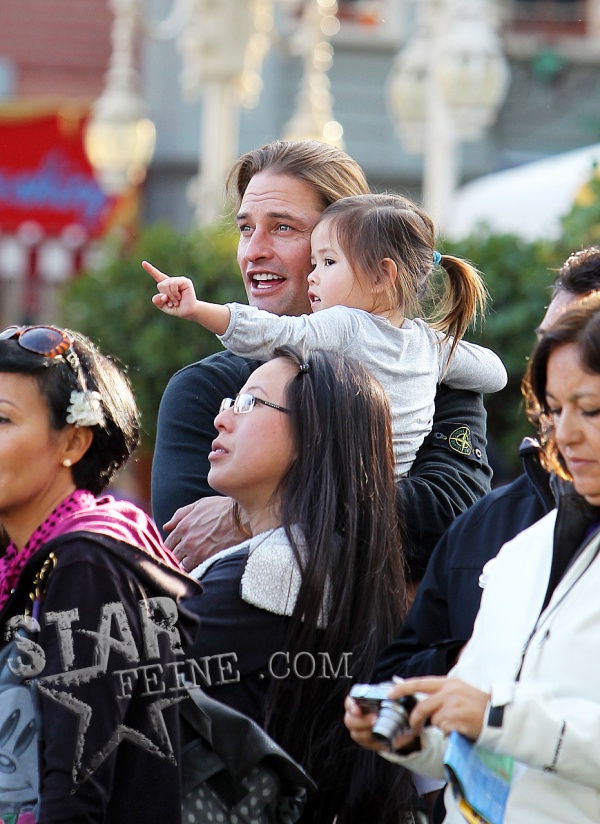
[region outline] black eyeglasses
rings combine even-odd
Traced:
[[[254,408],[256,403],[272,408],[290,415],[290,410],[276,404],[260,399],[249,393],[239,393],[235,399],[229,398],[224,398],[221,403],[219,410],[220,413],[232,407],[234,414],[246,414],[251,412]]]

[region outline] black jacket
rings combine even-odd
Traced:
[[[242,579],[246,569],[250,547],[247,543],[215,560],[201,578],[203,592],[185,604],[200,617],[201,624],[194,655],[199,664],[194,684],[201,686],[209,696],[249,716],[259,724],[299,762],[303,760],[304,731],[314,727],[317,714],[319,735],[313,735],[318,757],[314,752],[302,765],[316,782],[319,790],[311,796],[300,820],[304,824],[329,824],[335,819],[341,824],[365,824],[371,815],[374,821],[388,823],[400,821],[400,811],[414,805],[412,782],[397,767],[355,745],[340,726],[343,713],[343,697],[354,677],[351,654],[332,660],[320,642],[296,654],[289,650],[289,617],[250,602],[261,602],[260,592],[269,575],[268,568],[249,585],[252,595],[247,602],[242,596]],[[267,710],[269,689],[278,685],[284,688],[271,712]],[[291,741],[284,742],[282,735],[291,729],[298,731]],[[302,698],[298,707],[295,699]]]
[[[398,507],[407,532],[407,556],[410,578],[421,579],[432,550],[442,534],[455,518],[490,490],[491,474],[485,452],[486,415],[481,395],[470,392],[450,389],[441,384],[436,395],[433,429],[419,450],[408,477],[398,483]],[[206,482],[209,469],[208,455],[216,433],[213,423],[223,397],[235,397],[259,362],[246,360],[225,350],[186,367],[172,377],[163,394],[158,415],[157,436],[152,469],[152,515],[159,528],[181,507],[201,498],[217,494]],[[463,435],[458,448],[455,432]]]
[[[383,651],[376,665],[372,680],[376,682],[387,680],[394,674],[404,677],[446,674],[453,664],[459,651],[471,635],[482,592],[478,582],[484,564],[496,555],[504,543],[541,518],[555,506],[548,475],[539,464],[539,447],[533,439],[525,438],[519,449],[525,472],[512,483],[492,491],[457,519],[446,532],[436,547],[400,635],[397,640]]]
[[[57,558],[43,585],[38,631],[32,638],[43,651],[45,663],[37,678],[41,724],[39,758],[40,782],[40,810],[37,822],[48,824],[155,822],[180,821],[180,778],[177,765],[180,747],[180,722],[177,704],[173,700],[178,694],[174,671],[182,666],[197,631],[198,621],[178,604],[182,598],[194,596],[200,585],[143,551],[109,537],[76,531],[53,539],[31,557],[20,574],[17,586],[0,614],[1,631],[11,616],[22,615],[29,602],[33,577],[52,551]],[[169,619],[162,608],[155,611],[147,622],[144,610],[150,598],[162,598],[164,606],[173,608]],[[104,751],[96,769],[92,769],[94,755]],[[80,780],[73,782],[74,766]],[[84,747],[78,756],[78,744]]]

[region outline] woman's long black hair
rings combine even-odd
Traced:
[[[412,782],[405,772],[353,743],[343,724],[343,702],[352,682],[369,681],[377,654],[398,635],[406,610],[406,589],[402,548],[397,517],[390,413],[387,395],[376,379],[361,365],[338,353],[315,351],[305,361],[298,351],[285,346],[274,354],[296,363],[299,372],[288,385],[285,405],[289,410],[296,457],[279,486],[282,524],[302,570],[302,583],[289,625],[288,650],[291,661],[297,653],[326,654],[334,669],[346,658],[350,678],[344,677],[343,667],[328,679],[319,669],[311,679],[273,679],[267,697],[267,729],[312,774],[319,786],[318,797],[302,818],[312,824],[330,824],[336,815],[338,824],[403,821],[413,802]],[[324,603],[327,619],[325,626],[319,625]]]

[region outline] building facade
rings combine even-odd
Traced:
[[[500,0],[497,4],[505,53],[510,61],[511,77],[508,93],[494,125],[481,140],[460,146],[460,181],[600,141],[600,0]],[[335,119],[343,125],[345,149],[360,162],[374,188],[399,191],[420,198],[423,158],[407,152],[399,139],[386,100],[386,85],[394,57],[414,32],[415,0],[338,0],[339,31],[330,38],[335,54],[329,74]],[[0,7],[0,104],[5,106],[22,99],[62,97],[91,101],[101,92],[111,50],[112,15],[109,0],[2,0]],[[198,100],[183,100],[180,87],[181,60],[174,41],[156,42],[141,34],[138,57],[143,92],[157,129],[157,145],[144,192],[144,220],[168,220],[182,230],[192,225],[195,219],[186,192],[191,177],[210,159],[201,156],[202,103]],[[302,61],[280,33],[271,46],[262,66],[262,91],[256,107],[241,111],[238,148],[242,151],[281,136],[296,107],[303,69]],[[172,4],[166,0],[144,3],[146,13],[157,18],[164,16]],[[302,0],[286,0],[285,6],[299,8]],[[279,23],[284,12],[277,6]]]

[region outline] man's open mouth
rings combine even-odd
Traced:
[[[251,281],[252,287],[258,290],[271,288],[272,287],[281,284],[285,279],[278,275],[267,273],[260,273],[251,276]]]

